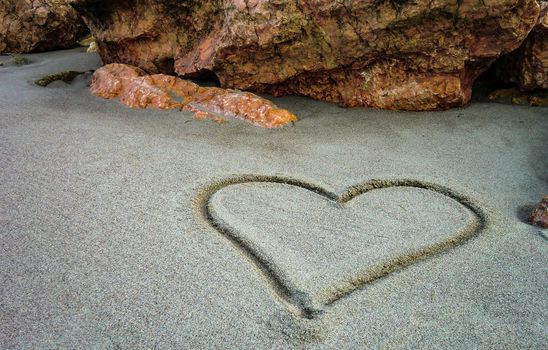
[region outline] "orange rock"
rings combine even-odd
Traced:
[[[534,225],[536,225],[544,228],[548,228],[548,195],[546,195],[543,199],[533,210],[529,218],[529,222]]]
[[[536,0],[492,0],[488,1],[422,0],[413,1],[389,0],[340,1],[326,0],[205,0],[201,1],[151,0],[114,2],[105,0],[72,0],[74,5],[85,17],[97,41],[98,50],[105,63],[125,63],[140,67],[149,73],[163,73],[184,76],[216,75],[222,87],[279,95],[297,94],[350,106],[369,106],[386,109],[421,110],[444,109],[465,104],[470,100],[473,81],[497,58],[518,48],[538,20],[539,10]]]
[[[162,74],[148,75],[141,69],[123,64],[109,64],[99,69],[94,73],[91,86],[91,92],[97,96],[109,99],[119,98],[121,102],[133,108],[144,108],[177,109],[192,111],[197,119],[209,118],[218,123],[224,122],[224,116],[240,118],[259,126],[267,128],[281,127],[297,120],[296,116],[286,110],[277,108],[272,102],[251,93],[213,87],[201,87],[191,82],[172,76]]]

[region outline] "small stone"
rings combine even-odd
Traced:
[[[72,71],[66,71],[57,73],[47,75],[36,81],[35,82],[36,85],[43,87],[45,87],[55,81],[62,81],[66,83],[70,83],[71,82],[78,76],[85,73],[86,72]]]
[[[30,62],[26,57],[19,55],[12,55],[12,60],[13,64],[18,65],[16,66],[26,65],[30,63]]]
[[[94,37],[91,34],[86,37],[82,39],[79,41],[79,45],[84,46],[82,47],[87,47],[87,50],[85,50],[89,53],[98,51],[97,50],[97,47],[96,42]]]
[[[533,210],[529,218],[529,223],[533,225],[539,226],[543,228],[548,228],[548,194],[542,200]]]

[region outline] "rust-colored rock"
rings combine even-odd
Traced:
[[[548,228],[548,194],[542,200],[533,210],[529,217],[529,221],[531,224],[539,226],[544,228]]]
[[[85,35],[88,30],[79,14],[64,0],[0,0],[0,53],[27,53],[70,48],[78,45],[78,39]]]
[[[94,73],[91,86],[92,93],[103,98],[119,98],[121,102],[133,108],[141,108],[180,109],[194,112],[196,118],[210,118],[218,122],[223,122],[225,116],[240,118],[259,126],[268,128],[281,127],[297,120],[295,116],[286,110],[277,108],[272,102],[248,92],[212,87],[201,87],[193,83],[173,76],[162,74],[147,75],[144,71],[138,68],[123,64],[110,64],[99,69]]]
[[[470,100],[472,83],[498,56],[516,49],[526,37],[538,18],[539,7],[535,0],[396,0],[359,0],[343,1],[321,0],[202,0],[127,0],[115,2],[103,0],[73,0],[73,4],[85,17],[97,41],[99,53],[106,63],[119,62],[135,65],[150,73],[159,72],[189,76],[215,73],[222,86],[275,94],[298,94],[347,106],[370,106],[389,109],[422,110],[440,109],[463,105]]]
[[[509,83],[517,83],[521,91],[530,91],[538,89],[548,89],[548,1],[540,1],[539,3],[541,8],[540,15],[532,31],[520,47],[513,52],[503,57],[497,62],[496,71],[498,76],[503,80]]]

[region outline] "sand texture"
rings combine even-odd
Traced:
[[[29,55],[30,65],[15,66],[2,55],[0,70],[0,349],[171,349],[192,348],[421,349],[543,349],[548,347],[548,231],[525,223],[531,209],[548,191],[548,108],[495,104],[478,97],[470,106],[443,112],[408,113],[359,108],[351,109],[298,97],[268,99],[300,117],[296,125],[268,131],[234,119],[224,124],[195,120],[189,111],[131,109],[116,101],[98,98],[89,93],[90,72],[101,65],[98,56],[79,49]],[[43,88],[33,83],[45,75],[68,70],[86,72],[68,84],[58,80]]]

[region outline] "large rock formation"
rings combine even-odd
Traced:
[[[100,55],[106,63],[119,62],[135,65],[150,73],[158,72],[188,76],[215,74],[223,87],[271,93],[275,95],[298,94],[347,106],[370,106],[389,109],[430,110],[463,105],[470,100],[472,81],[500,55],[516,49],[526,37],[538,18],[539,7],[535,0],[300,0],[123,0],[114,2],[105,0],[72,0],[73,5],[82,13],[96,38]]]
[[[66,0],[0,0],[0,53],[24,53],[69,48],[77,46],[77,42],[88,30],[83,21],[76,11],[68,5]]]
[[[225,116],[239,118],[261,127],[272,128],[284,126],[297,120],[296,116],[286,110],[277,108],[273,103],[252,93],[214,87],[201,87],[193,83],[173,76],[162,74],[147,75],[144,71],[138,68],[122,64],[109,64],[95,71],[91,85],[92,94],[108,99],[117,98],[123,103],[132,108],[145,108],[176,109],[192,111],[197,119],[210,118],[218,122],[223,122]]]
[[[548,89],[548,1],[540,1],[541,12],[537,22],[533,29],[527,38],[519,48],[513,52],[501,58],[497,63],[497,75],[505,81],[511,83],[517,83],[521,91],[529,91],[537,89]]]

